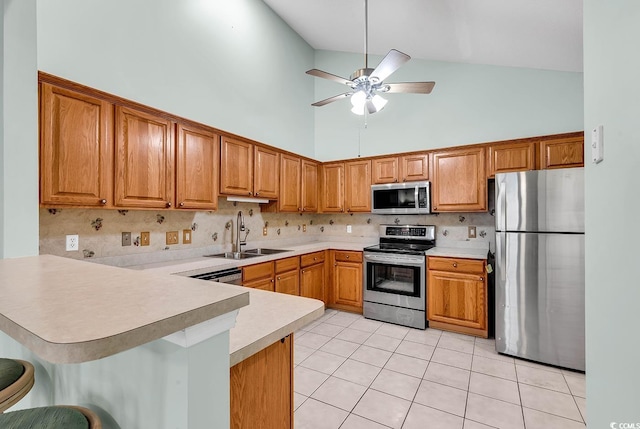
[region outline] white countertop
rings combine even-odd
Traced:
[[[439,240],[436,247],[429,249],[426,253],[427,256],[435,256],[461,258],[474,259],[487,259],[487,254],[489,250],[489,243],[481,241],[473,241]]]
[[[53,363],[78,363],[103,358],[166,336],[243,307],[249,303],[249,292],[241,287],[219,284],[215,287],[198,280],[176,276],[169,276],[108,266],[49,255],[0,260],[0,329],[43,359]]]

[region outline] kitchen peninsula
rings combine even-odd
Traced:
[[[36,368],[36,386],[20,404],[19,408],[54,404],[73,403],[87,406],[97,411],[106,427],[196,428],[217,425],[228,427],[230,423],[229,374],[230,363],[229,332],[240,309],[255,310],[238,317],[237,333],[252,331],[251,325],[265,325],[259,318],[266,314],[280,314],[268,320],[271,335],[284,337],[323,314],[323,304],[315,300],[274,294],[264,299],[256,297],[258,305],[251,309],[249,292],[242,287],[198,281],[187,278],[118,268],[45,255],[0,261],[0,349],[2,356],[21,358],[33,362]],[[268,345],[251,338],[253,349],[247,350],[243,358]],[[242,337],[236,338],[236,347],[241,348]]]

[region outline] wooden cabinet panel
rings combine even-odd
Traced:
[[[276,292],[294,295],[300,295],[300,271],[297,269],[285,272],[280,274],[276,274],[275,279],[275,292]]]
[[[277,341],[268,347],[230,368],[230,402],[231,408],[230,417],[232,429],[293,429],[293,336],[288,336],[282,341]]]
[[[275,274],[282,273],[293,270],[298,270],[300,266],[300,261],[299,257],[295,256],[296,257],[291,257],[287,258],[279,259],[275,261]]]
[[[428,153],[421,154],[407,155],[400,157],[399,167],[400,167],[399,177],[403,182],[416,181],[424,181],[429,180],[429,157]]]
[[[280,192],[278,204],[279,211],[284,212],[297,212],[301,210],[301,184],[302,180],[301,175],[301,159],[283,153],[280,158]]]
[[[243,286],[272,292],[275,290],[274,283],[274,278],[264,278],[266,279],[261,279],[247,282],[243,282]]]
[[[306,297],[320,300],[326,303],[326,272],[324,263],[317,263],[313,265],[304,267],[300,271],[301,280],[300,278],[300,295]]]
[[[242,141],[223,136],[221,140],[220,163],[220,192],[224,194],[247,196],[253,196],[253,159],[254,153],[252,144]]]
[[[345,204],[347,212],[371,212],[371,161],[356,161],[354,162],[349,162],[345,164],[346,177],[345,184]]]
[[[488,149],[488,170],[487,175],[489,178],[494,177],[496,173],[502,173],[506,172],[534,170],[536,166],[536,146],[535,142],[524,142],[522,143],[513,143],[490,145]]]
[[[318,189],[319,185],[318,180],[318,164],[307,160],[302,160],[301,198],[302,208],[303,212],[318,212]]]
[[[335,308],[342,309],[348,311],[362,312],[362,263],[335,261],[333,269],[331,296],[331,306]]]
[[[487,211],[486,171],[485,166],[485,151],[484,147],[467,148],[433,152],[433,171],[432,204],[434,212],[462,212]]]
[[[174,160],[173,123],[169,120],[157,116],[121,106],[116,106],[116,133],[115,172],[115,205],[122,206],[145,208],[167,208],[173,205]]]
[[[177,208],[212,210],[216,210],[218,205],[219,147],[219,136],[212,131],[178,124],[177,129],[176,195]]]
[[[566,138],[547,140],[540,141],[540,168],[545,169],[579,167],[584,167],[584,137],[574,137],[570,138]]]
[[[280,153],[260,146],[255,146],[254,151],[254,183],[253,188],[254,196],[264,198],[277,199],[279,189]]]
[[[353,262],[363,262],[363,253],[355,251],[343,251],[336,250],[334,253],[334,261]]]
[[[271,261],[247,266],[243,267],[242,271],[243,281],[243,285],[247,286],[245,283],[251,282],[260,279],[264,279],[266,278],[272,280],[274,275],[274,263]]]
[[[323,263],[325,260],[325,251],[320,251],[312,253],[306,254],[301,256],[301,267],[305,267],[317,264],[318,263]]]
[[[41,204],[86,206],[107,206],[112,204],[113,120],[113,105],[99,99],[43,83],[41,89],[41,113],[40,122],[41,136],[40,159],[40,180]]]
[[[394,183],[398,182],[399,175],[398,164],[398,157],[390,157],[388,158],[372,159],[372,168],[373,172],[372,183],[377,184]]]
[[[427,284],[427,317],[431,327],[481,336],[486,338],[488,334],[488,318],[486,266],[486,261],[456,258],[428,257]]]
[[[321,206],[323,212],[344,212],[345,195],[344,192],[345,187],[344,183],[345,177],[345,163],[331,163],[322,165],[322,185]]]

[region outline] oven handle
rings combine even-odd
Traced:
[[[420,266],[424,265],[426,258],[425,256],[410,256],[388,255],[373,254],[365,253],[364,256],[365,261],[380,262],[409,264],[414,265]]]

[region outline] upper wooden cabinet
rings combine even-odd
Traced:
[[[433,171],[432,204],[433,212],[464,212],[487,211],[487,202],[485,160],[485,147],[472,147],[444,151],[437,151],[433,153]]]
[[[280,194],[278,202],[278,210],[282,212],[295,212],[302,211],[301,198],[301,158],[292,156],[283,153],[280,158]]]
[[[89,96],[43,83],[41,88],[40,143],[40,181],[41,203],[47,205],[102,206],[112,206],[113,117],[113,105],[105,101]]]
[[[318,212],[318,189],[319,185],[318,180],[318,163],[313,162],[302,159],[301,199],[302,203],[302,211],[307,212]]]
[[[278,195],[279,177],[279,153],[275,151],[243,141],[224,136],[221,140],[220,165],[220,192],[223,194],[276,199]]]
[[[126,107],[116,106],[115,168],[115,205],[139,208],[168,208],[173,206],[174,158],[174,143],[173,122],[164,118]]]
[[[217,209],[218,191],[219,149],[219,136],[212,131],[178,124],[177,129],[176,193],[177,208],[212,210]]]
[[[516,143],[493,144],[488,147],[488,168],[487,177],[492,178],[497,173],[534,170],[536,167],[536,142],[522,142]]]
[[[346,178],[345,183],[346,188],[345,193],[345,204],[347,212],[371,212],[371,161],[355,161],[345,163]]]
[[[574,137],[543,140],[540,141],[540,168],[545,169],[579,167],[584,167],[584,136]]]
[[[372,160],[372,183],[377,184],[393,183],[415,181],[423,181],[429,179],[429,160],[428,153],[421,153],[423,154],[403,155],[405,156],[381,158]]]
[[[321,186],[322,190],[321,195],[321,212],[344,212],[344,207],[345,201],[344,194],[345,164],[341,162],[338,163],[331,163],[323,164],[321,168],[322,172],[322,181]]]

